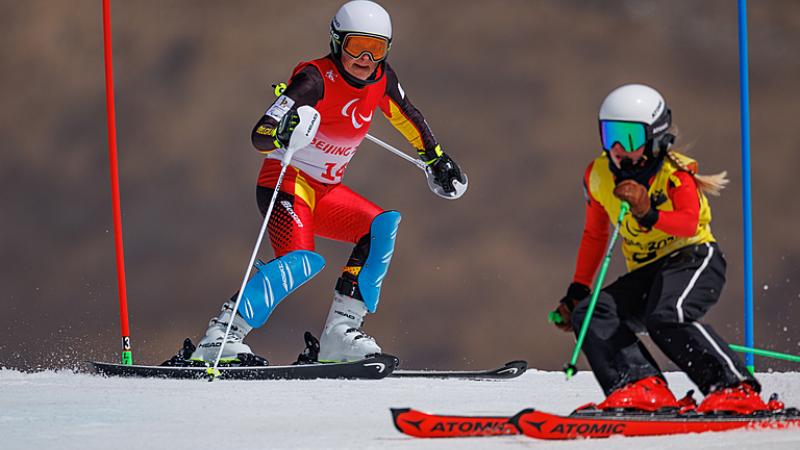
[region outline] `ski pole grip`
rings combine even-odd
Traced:
[[[563,323],[563,319],[561,315],[558,311],[550,311],[548,314],[548,322],[552,324],[559,324]]]
[[[628,202],[623,200],[621,203],[620,209],[620,213],[617,222],[621,223],[625,215],[630,209],[630,205]]]
[[[286,89],[287,88],[287,84],[283,82],[281,82],[276,84],[272,84],[273,90],[274,88],[274,93],[276,97],[280,97]]]

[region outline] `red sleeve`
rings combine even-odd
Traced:
[[[680,181],[680,186],[673,186],[671,182],[667,190],[667,194],[673,205],[673,211],[659,211],[658,220],[653,227],[673,236],[686,237],[690,237],[696,234],[699,220],[700,202],[697,185],[693,177],[687,172],[679,171],[674,174]]]
[[[592,197],[588,187],[588,181],[593,163],[587,167],[584,178],[584,189],[587,200],[586,215],[584,229],[578,253],[575,272],[572,280],[591,288],[594,276],[601,262],[609,237],[609,231],[610,221],[605,210],[599,202]]]

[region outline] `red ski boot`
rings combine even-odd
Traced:
[[[679,400],[678,399],[679,414],[684,414],[690,412],[695,411],[698,405],[696,401],[693,396],[694,390],[689,390],[685,396]]]
[[[749,383],[742,383],[737,386],[728,388],[719,389],[708,394],[697,409],[697,413],[731,413],[745,415],[749,415],[761,411],[769,411],[768,407]]]
[[[680,406],[674,395],[669,389],[666,382],[659,377],[652,376],[634,382],[614,391],[602,402],[596,407],[601,410],[618,409],[633,409],[653,412],[663,408],[673,408],[678,409]]]
[[[779,412],[785,410],[785,404],[779,398],[777,393],[773,393],[770,397],[767,403],[767,407],[770,411],[775,412]]]

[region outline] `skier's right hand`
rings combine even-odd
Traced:
[[[560,301],[556,309],[556,311],[560,314],[562,321],[554,323],[556,327],[565,332],[569,332],[573,331],[573,326],[571,318],[572,312],[577,304],[584,300],[591,292],[590,288],[580,283],[572,282],[568,288],[565,296]]]
[[[275,129],[274,142],[276,148],[284,148],[288,146],[293,132],[300,121],[300,119],[296,108],[292,108],[283,116]]]
[[[637,218],[642,218],[651,210],[651,201],[649,196],[647,187],[631,179],[626,179],[617,184],[613,191],[614,196],[621,200],[626,201],[630,204],[630,212]]]

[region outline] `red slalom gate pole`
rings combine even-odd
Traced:
[[[110,15],[110,0],[103,0],[102,6],[103,14],[105,75],[107,118],[112,199],[117,276],[119,297],[122,343],[122,363],[126,365],[132,365],[133,361],[129,329],[123,243],[119,181],[114,93],[112,54],[112,41]]]

